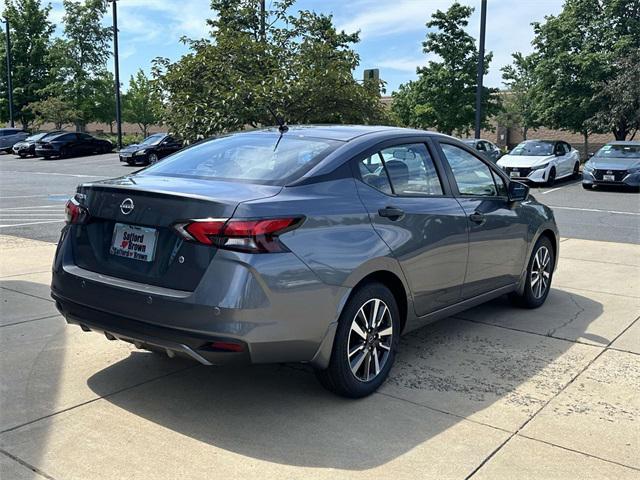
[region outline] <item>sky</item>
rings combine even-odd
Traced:
[[[335,24],[349,33],[359,30],[361,41],[354,46],[361,59],[360,67],[353,74],[361,79],[365,68],[380,68],[380,78],[387,82],[387,94],[397,89],[400,84],[417,78],[416,67],[427,63],[430,59],[421,50],[427,31],[425,24],[436,9],[444,10],[454,2],[442,0],[298,0],[294,6],[295,10],[310,10],[333,15]],[[201,38],[208,35],[207,19],[212,17],[209,0],[118,0],[118,12],[121,80],[126,86],[130,77],[140,68],[149,73],[152,59],[159,56],[177,60],[189,50],[180,41],[180,37]],[[531,22],[544,20],[545,15],[560,13],[563,0],[488,0],[486,50],[494,52],[489,72],[485,79],[485,86],[502,87],[500,68],[511,63],[511,53],[517,51],[527,53],[533,50],[530,43],[533,37]],[[468,31],[474,38],[479,38],[480,0],[461,0],[461,3],[476,8],[469,24]],[[52,0],[51,21],[61,26],[63,13],[62,0]],[[105,24],[111,24],[111,11],[104,18]],[[0,9],[4,8],[4,0],[0,0]],[[266,0],[268,8],[273,0]]]

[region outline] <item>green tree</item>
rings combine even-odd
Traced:
[[[92,119],[109,125],[110,134],[113,134],[113,128],[116,118],[115,83],[113,73],[105,71],[93,80],[93,110],[90,115]]]
[[[423,43],[423,52],[439,56],[439,61],[430,61],[426,67],[417,68],[418,80],[402,85],[394,95],[393,112],[402,124],[422,128],[433,128],[448,134],[468,134],[474,126],[475,118],[475,98],[477,82],[477,67],[479,55],[474,39],[464,30],[474,9],[455,2],[446,12],[437,10],[426,25],[428,29],[432,29]],[[482,128],[489,128],[488,119],[499,111],[499,100],[496,95],[498,90],[484,87],[482,94]],[[487,53],[484,60],[484,74],[488,72],[493,53]]]
[[[640,4],[635,0],[567,0],[560,15],[546,17],[545,23],[534,23],[535,38],[532,43],[537,50],[535,57],[535,103],[539,118],[546,126],[569,130],[584,135],[584,151],[588,152],[588,138],[590,133],[609,131],[615,134],[617,138],[625,138],[629,131],[626,126],[618,123],[612,118],[604,119],[620,109],[612,108],[617,100],[609,95],[602,95],[602,89],[611,83],[618,74],[621,59],[628,58],[634,49],[640,48]]]
[[[129,84],[129,89],[123,97],[123,117],[125,121],[138,124],[144,137],[146,137],[148,132],[148,127],[159,122],[162,103],[156,88],[151,81],[141,69],[135,75],[131,77]]]
[[[53,123],[56,130],[60,130],[66,125],[75,123],[78,118],[78,113],[74,108],[72,103],[60,97],[52,96],[45,99],[31,103],[26,107],[34,117],[36,124],[40,125],[44,123]]]
[[[615,76],[601,83],[595,97],[595,101],[607,107],[597,112],[589,121],[590,125],[597,130],[613,132],[616,140],[625,140],[629,134],[632,140],[640,127],[640,49],[626,58],[620,59],[615,65]]]
[[[33,113],[26,106],[30,103],[35,102],[44,98],[42,91],[49,81],[49,65],[47,61],[48,51],[51,44],[51,37],[55,28],[47,18],[51,8],[50,4],[43,7],[40,0],[7,0],[3,16],[9,20],[11,44],[14,116],[16,121],[22,124],[23,128],[27,129],[34,119]],[[0,36],[0,53],[2,60],[0,64],[0,77],[2,84],[3,101],[6,97],[6,42],[4,32]],[[6,99],[3,103],[2,114],[4,118],[8,117]]]
[[[506,98],[503,104],[503,114],[498,116],[499,121],[506,122],[509,118],[514,125],[503,124],[508,127],[517,125],[521,130],[522,136],[526,140],[529,129],[540,126],[534,103],[535,73],[535,68],[536,62],[533,55],[527,56],[523,56],[520,52],[512,53],[513,63],[502,68],[503,77],[503,81],[508,90]]]
[[[106,62],[110,55],[109,44],[112,33],[111,29],[102,26],[101,21],[106,9],[106,0],[85,0],[81,2],[70,0],[63,0],[65,14],[63,18],[64,30],[64,38],[57,39],[53,44],[50,59],[55,68],[56,81],[47,87],[48,94],[63,96],[71,101],[78,115],[75,123],[77,131],[83,131],[87,123],[95,119],[96,108],[94,95],[98,84],[96,80],[105,77]]]
[[[283,118],[289,123],[324,122],[380,122],[385,116],[379,101],[380,85],[359,85],[350,73],[360,60],[350,47],[359,37],[336,31],[331,17],[303,11],[294,16],[289,12],[295,0],[275,2],[272,10],[266,11],[264,36],[261,30],[259,0],[212,0],[212,7],[216,14],[215,19],[209,21],[211,28],[210,39],[185,40],[192,51],[173,64],[166,59],[155,59],[154,74],[163,93],[164,117],[175,132],[188,139],[197,139],[220,132],[274,124],[274,114]]]

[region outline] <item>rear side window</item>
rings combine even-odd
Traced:
[[[381,151],[390,180],[395,194],[408,196],[415,195],[443,195],[442,187],[433,161],[424,144],[410,144],[392,147]]]
[[[279,135],[280,134],[240,134],[209,140],[180,151],[167,159],[144,170],[140,175],[155,175],[253,182],[278,185],[300,176],[327,155],[337,148],[341,143],[333,140],[304,138],[297,137],[290,134]]]
[[[359,162],[359,168],[363,181],[374,188],[386,194],[390,195],[393,193],[389,179],[386,171],[380,153],[377,153],[365,158]]]
[[[458,147],[450,144],[443,144],[441,146],[445,157],[450,166],[459,191],[461,195],[470,196],[497,196],[498,194],[492,171],[485,163],[473,155]]]

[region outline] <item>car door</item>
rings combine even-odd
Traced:
[[[177,151],[181,148],[174,138],[170,136],[168,136],[163,139],[158,148],[158,158],[163,158]]]
[[[462,297],[467,299],[517,282],[523,269],[528,237],[528,223],[524,211],[507,199],[507,181],[490,162],[456,144],[441,139],[439,145],[444,165],[453,181],[454,192],[467,217],[467,226],[469,238],[469,253]]]
[[[557,142],[554,147],[554,154],[556,155],[557,169],[557,177],[563,176],[563,177],[569,174],[572,168],[571,161],[568,149],[565,149],[565,145],[564,142]]]
[[[356,174],[361,181],[356,182],[359,194],[368,212],[375,229],[391,250],[399,262],[413,294],[415,312],[419,316],[435,311],[459,301],[466,268],[467,248],[466,215],[451,193],[447,182],[442,181],[441,171],[427,145],[428,139],[421,141],[412,139],[404,143],[396,142],[387,143],[357,159]]]

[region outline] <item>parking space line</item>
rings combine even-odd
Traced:
[[[540,193],[544,194],[547,194],[561,189],[564,187],[556,187],[558,188],[554,188]]]
[[[585,208],[560,206],[548,205],[551,209],[566,210],[579,211],[599,213],[605,213],[623,215],[640,216],[640,213],[634,212],[620,211],[608,210]]]
[[[0,200],[5,199],[27,198],[45,198],[53,196],[58,196],[67,195],[65,194],[43,194],[39,195],[28,195],[8,196],[0,196]]]
[[[39,221],[26,223],[18,224],[13,224],[9,225],[5,224],[4,225],[0,225],[0,228],[6,228],[24,226],[43,224],[60,223],[65,221],[63,218],[59,220]]]
[[[2,173],[15,174],[24,174],[35,175],[58,176],[67,176],[81,178],[101,178],[104,176],[96,175],[76,174],[53,172],[43,172],[21,171],[5,171]]]

